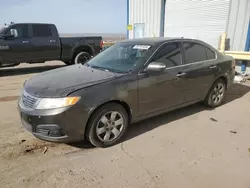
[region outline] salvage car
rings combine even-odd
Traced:
[[[9,66],[14,66],[18,65],[23,62],[30,63],[42,63],[46,61],[56,60],[60,60],[64,62],[68,65],[79,63],[83,63],[87,61],[92,57],[99,53],[102,49],[103,42],[101,36],[94,36],[72,37],[60,37],[57,29],[54,24],[36,23],[14,23],[0,28],[0,67]]]
[[[129,125],[138,121],[177,109],[202,101],[210,107],[216,107],[222,104],[227,89],[232,85],[235,73],[235,62],[232,57],[224,55],[208,44],[199,40],[179,38],[146,38],[126,40],[118,42],[84,64],[80,64],[60,68],[35,75],[25,82],[19,102],[19,111],[24,127],[29,130],[32,134],[40,139],[57,142],[73,142],[87,139],[96,147],[106,147],[111,146],[121,141]]]

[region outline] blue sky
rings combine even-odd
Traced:
[[[127,0],[1,0],[0,11],[1,14],[0,19],[0,25],[5,23],[16,22],[47,22],[56,24],[60,33],[125,33],[127,21],[126,22],[127,15],[126,11],[127,9],[126,5]]]

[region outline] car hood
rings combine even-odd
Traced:
[[[122,74],[115,73],[92,68],[79,64],[78,65],[74,65],[66,67],[59,68],[41,73],[34,76],[25,82],[24,88],[26,92],[37,97],[64,97],[77,90],[112,80],[118,77],[122,76]]]

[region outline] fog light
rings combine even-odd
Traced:
[[[45,136],[56,137],[60,137],[65,135],[64,131],[60,129],[61,128],[57,125],[51,124],[47,125],[38,125],[36,129],[36,131],[37,133],[42,135]]]

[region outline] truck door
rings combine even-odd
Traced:
[[[35,55],[35,58],[33,58],[37,61],[60,60],[61,51],[60,40],[57,32],[54,32],[53,25],[47,24],[32,24],[32,37],[33,51]]]
[[[26,62],[26,61],[29,57],[31,55],[32,47],[29,29],[29,25],[27,24],[16,24],[14,25],[9,27],[3,35],[7,35],[10,37],[7,37],[0,39],[0,54],[2,61],[3,65],[13,64],[15,63]]]

